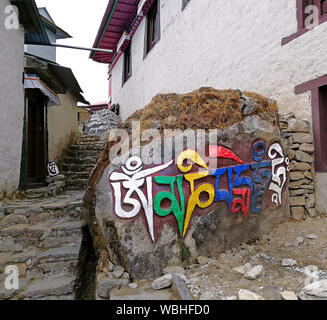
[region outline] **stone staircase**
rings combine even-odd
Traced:
[[[83,207],[82,202],[83,192],[71,191],[55,198],[26,200],[0,205],[0,299],[26,299],[55,300],[74,300],[78,291],[81,266],[81,253],[86,250],[82,248],[83,238],[86,228],[83,219]],[[19,289],[8,290],[4,285],[4,281],[8,275],[3,272],[8,265],[16,266],[19,271]]]
[[[82,190],[86,189],[87,184],[89,176],[96,163],[98,158],[105,146],[105,142],[100,141],[100,138],[96,135],[90,135],[81,133],[77,139],[76,144],[70,146],[67,153],[66,157],[64,158],[63,171],[62,173],[65,175],[65,190]]]

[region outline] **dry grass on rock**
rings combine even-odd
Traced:
[[[147,129],[153,128],[168,129],[180,129],[185,130],[189,128],[194,129],[223,129],[241,121],[244,119],[242,109],[244,102],[241,97],[242,93],[238,90],[217,90],[213,88],[208,88],[204,87],[184,95],[170,94],[157,94],[148,105],[132,114],[121,126],[130,131],[132,121],[141,121],[141,132]],[[258,94],[250,92],[243,92],[247,97],[259,107],[251,115],[257,114],[260,116],[267,115],[274,119],[278,118],[278,110],[276,102]]]

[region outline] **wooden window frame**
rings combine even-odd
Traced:
[[[123,79],[122,84],[124,85],[128,79],[132,76],[132,50],[131,41],[126,48],[124,52],[123,65]],[[128,71],[127,64],[128,62],[129,69]],[[127,60],[128,58],[128,61]]]
[[[312,111],[312,123],[314,143],[315,153],[314,155],[315,159],[315,171],[320,172],[327,173],[327,155],[325,147],[327,143],[327,129],[326,125],[327,121],[327,75],[318,78],[307,82],[300,85],[295,88],[295,94],[301,94],[306,92],[311,91]]]
[[[144,57],[152,50],[155,45],[159,42],[161,34],[160,25],[160,0],[155,0],[149,10],[147,14],[145,26],[145,34]],[[154,16],[154,12],[153,12],[156,7],[156,13]]]
[[[296,0],[297,2],[297,25],[298,29],[297,32],[289,36],[282,39],[282,46],[287,44],[297,38],[310,31],[312,30],[310,29],[305,28],[304,23],[305,19],[304,14],[305,7],[304,9],[304,0]],[[312,0],[314,5],[318,6],[320,13],[318,24],[319,25],[327,21],[327,13],[323,14],[322,11],[321,5],[321,1],[325,1],[323,0]]]

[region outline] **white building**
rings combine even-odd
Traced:
[[[300,119],[313,120],[313,131],[316,151],[315,157],[320,206],[326,208],[322,196],[327,188],[327,153],[322,146],[327,143],[327,61],[326,57],[327,39],[327,0],[322,0],[153,0],[110,0],[94,44],[98,48],[112,49],[114,53],[110,55],[102,53],[91,54],[91,58],[98,62],[109,64],[110,85],[109,96],[111,104],[119,104],[123,121],[136,110],[145,106],[157,93],[186,93],[203,86],[211,86],[218,89],[230,88],[253,91],[278,101],[279,108],[281,113],[293,112]]]
[[[59,161],[65,150],[72,142],[76,135],[78,126],[77,115],[78,111],[77,102],[88,103],[82,95],[82,91],[71,69],[63,67],[56,63],[56,48],[50,45],[50,43],[70,36],[56,25],[44,7],[38,10],[34,0],[0,0],[0,7],[0,106],[1,110],[0,115],[0,200],[3,195],[11,196],[15,191],[38,187],[46,185],[47,166],[48,160]]]

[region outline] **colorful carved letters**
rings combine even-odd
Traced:
[[[175,170],[173,166],[173,160],[160,166],[143,169],[143,164],[140,158],[136,157],[130,158],[125,166],[121,168],[121,172],[113,172],[109,179],[113,189],[115,214],[120,218],[125,219],[135,218],[143,209],[151,239],[153,242],[159,233],[154,229],[154,220],[172,215],[174,216],[180,236],[184,238],[189,228],[192,217],[195,212],[201,214],[201,210],[225,202],[228,211],[234,215],[241,214],[246,218],[249,214],[260,214],[264,208],[266,201],[265,193],[269,191],[271,196],[271,203],[277,206],[281,205],[283,189],[287,181],[287,173],[289,169],[289,159],[285,156],[282,148],[279,143],[272,144],[267,153],[267,148],[264,142],[260,141],[253,145],[252,158],[254,162],[246,164],[233,152],[223,147],[209,146],[209,156],[230,161],[230,166],[210,170],[202,157],[195,150],[184,150],[177,159]],[[206,181],[210,177],[216,178],[210,182]],[[125,196],[121,196],[123,189]]]

